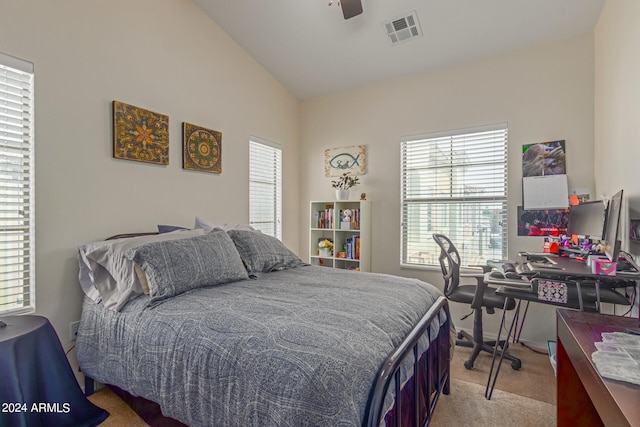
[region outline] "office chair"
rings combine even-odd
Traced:
[[[508,340],[494,341],[484,341],[482,316],[484,307],[488,314],[493,314],[496,308],[504,309],[505,305],[505,297],[496,295],[495,290],[487,285],[484,280],[484,274],[491,270],[490,266],[481,266],[484,273],[464,274],[460,274],[460,256],[457,250],[449,238],[441,234],[433,234],[433,238],[441,249],[439,260],[444,280],[444,294],[449,300],[470,305],[473,310],[474,317],[473,336],[464,331],[458,332],[458,339],[456,345],[473,348],[471,356],[464,364],[466,369],[472,369],[476,358],[481,351],[493,354],[495,345],[502,347],[508,346]],[[521,360],[505,353],[504,358],[510,360],[513,369],[518,371],[521,367]],[[472,277],[476,279],[476,284],[470,285],[460,285],[460,277]],[[511,298],[507,298],[506,310],[513,310],[517,303]]]

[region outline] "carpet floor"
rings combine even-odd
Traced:
[[[512,370],[509,362],[503,364],[491,400],[486,400],[484,396],[486,384],[491,363],[491,354],[482,354],[477,358],[473,370],[466,370],[462,364],[469,356],[471,349],[456,346],[451,364],[451,393],[440,397],[433,415],[431,425],[440,427],[465,425],[484,426],[554,426],[556,422],[555,406],[556,390],[555,376],[547,355],[538,353],[518,344],[513,344],[508,351],[522,360],[522,368],[518,371]],[[110,415],[99,427],[144,427],[148,426],[127,404],[106,387],[89,397],[92,402],[108,411]]]
[[[434,411],[430,425],[440,427],[471,425],[475,427],[509,427],[513,426],[524,427],[552,427],[556,425],[555,406],[554,405],[500,390],[494,390],[491,401],[484,398],[485,386],[475,383],[452,378],[450,394],[441,396]]]
[[[496,381],[495,389],[509,392],[517,395],[556,405],[556,381],[554,371],[545,349],[542,354],[520,344],[510,344],[508,353],[522,360],[522,368],[518,371],[511,369],[511,362],[505,359],[503,363]],[[473,370],[467,370],[462,363],[469,358],[472,349],[456,346],[451,364],[451,378],[467,381],[486,386],[493,356],[488,353],[482,352],[475,361]]]
[[[520,344],[510,344],[509,353],[522,360],[522,367],[519,371],[512,370],[510,361],[504,360],[490,401],[484,397],[493,355],[482,353],[477,357],[472,370],[465,369],[463,363],[471,353],[471,348],[459,347],[455,348],[451,364],[451,393],[440,397],[433,414],[431,425],[440,427],[465,425],[484,426],[524,426],[539,427],[556,425],[556,384],[555,375],[547,354],[533,350]],[[460,420],[474,420],[468,423]]]

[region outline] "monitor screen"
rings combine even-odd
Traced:
[[[622,199],[623,189],[611,196],[608,204],[603,239],[605,247],[604,251],[606,256],[612,261],[617,261],[618,254],[620,247],[620,242],[618,239],[618,232],[622,203]]]
[[[601,201],[591,201],[572,206],[569,212],[567,230],[567,235],[574,235],[585,236],[590,238],[599,239],[603,238],[603,233],[605,221],[605,204]]]

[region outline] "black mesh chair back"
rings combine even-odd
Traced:
[[[457,250],[449,238],[441,234],[433,234],[433,238],[440,248],[439,262],[442,272],[444,280],[444,295],[448,298],[454,293],[460,282],[460,256]]]

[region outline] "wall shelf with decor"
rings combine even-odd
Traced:
[[[310,221],[309,260],[310,264],[343,269],[358,269],[362,271],[371,271],[371,202],[363,200],[349,200],[345,201],[310,201]],[[321,248],[320,242],[328,241],[333,244],[332,250],[327,256],[325,248]],[[330,244],[322,243],[326,246]]]

